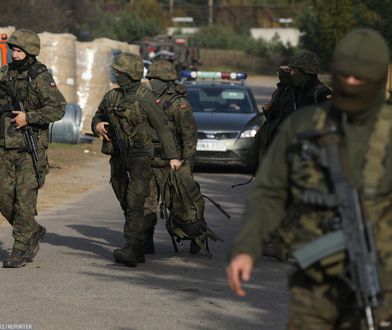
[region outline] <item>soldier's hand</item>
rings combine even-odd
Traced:
[[[268,111],[272,109],[272,102],[269,102],[265,104],[262,106],[262,108],[264,111]]]
[[[107,122],[101,122],[97,124],[95,129],[98,134],[102,136],[105,140],[110,141],[110,140],[107,134],[108,134],[107,127],[110,124]]]
[[[171,169],[177,170],[182,164],[180,160],[176,159],[171,159],[170,161],[170,165]]]
[[[26,117],[26,113],[21,111],[12,111],[12,113],[16,116],[10,121],[12,121],[17,129],[19,129],[22,127],[27,125]]]
[[[241,281],[246,282],[250,279],[253,268],[253,260],[251,256],[247,254],[242,253],[237,255],[231,260],[230,264],[226,268],[228,283],[233,292],[239,296],[243,297],[247,294],[241,287]]]

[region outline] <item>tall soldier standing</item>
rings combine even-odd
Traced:
[[[174,82],[177,78],[175,68],[171,62],[164,60],[156,60],[151,64],[145,78],[150,79],[153,93],[156,99],[156,103],[162,108],[169,121],[169,125],[176,139],[176,148],[181,160],[188,161],[192,167],[193,159],[196,151],[197,137],[197,133],[195,121],[191,107],[186,97],[186,87]],[[150,192],[145,204],[144,237],[144,247],[145,253],[153,254],[155,250],[153,239],[154,229],[157,222],[157,205],[159,198],[159,194],[163,193],[165,181],[170,172],[170,167],[168,161],[161,160],[161,147],[155,143],[155,151],[156,155],[153,162],[153,177],[150,183]],[[156,135],[153,142],[159,142]]]
[[[298,262],[295,271],[290,275],[289,282],[291,294],[289,329],[365,329],[365,319],[368,329],[392,329],[392,175],[390,170],[392,163],[392,108],[384,102],[385,85],[390,57],[387,43],[376,31],[369,29],[357,29],[346,35],[338,44],[334,53],[332,65],[332,77],[333,95],[330,103],[306,108],[296,112],[287,119],[264,160],[248,199],[243,224],[232,248],[231,261],[227,269],[229,283],[234,292],[241,296],[246,295],[240,285],[241,280],[248,281],[255,262],[260,258],[262,244],[278,226],[289,206],[295,207],[299,212],[299,217],[288,235],[281,235],[282,240],[289,248],[297,250]],[[354,214],[362,214],[366,222],[357,228],[362,231],[372,225],[374,234],[369,233],[364,242],[370,246],[369,251],[374,251],[370,243],[374,240],[377,257],[372,259],[378,266],[365,268],[360,277],[357,268],[353,267],[352,258],[358,257],[360,262],[368,260],[362,250],[342,249],[338,252],[318,259],[309,266],[303,266],[297,249],[308,246],[308,242],[341,232],[340,228],[359,222],[359,216],[344,217],[349,201],[358,200],[347,193],[344,199],[341,188],[350,186],[359,193],[359,202],[350,211]],[[360,289],[367,285],[373,292],[371,302],[364,308]],[[333,240],[326,240],[316,246],[320,253],[326,253]],[[359,241],[353,241],[354,233],[345,231],[345,237],[347,247],[356,245]],[[381,283],[382,295],[378,295],[378,282]],[[367,278],[373,280],[358,282],[358,278]],[[377,270],[380,276],[371,276]],[[375,317],[374,327],[370,313]]]
[[[39,249],[39,241],[44,235],[46,231],[44,227],[38,224],[35,219],[38,188],[41,187],[48,172],[47,151],[49,139],[48,128],[50,123],[61,119],[64,114],[66,101],[54,82],[53,78],[45,66],[35,59],[40,50],[40,40],[38,35],[31,30],[19,29],[12,34],[8,42],[12,52],[13,62],[1,68],[0,75],[0,100],[1,104],[0,123],[0,211],[12,226],[14,242],[11,254],[3,264],[4,268],[18,268],[24,266],[26,262],[32,261]]]
[[[125,218],[124,232],[125,244],[123,248],[114,250],[113,255],[116,262],[122,263],[129,267],[134,267],[139,263],[145,262],[142,240],[144,211],[144,203],[149,190],[149,186],[152,175],[151,163],[153,154],[153,147],[150,134],[151,126],[156,130],[164,150],[165,158],[169,161],[170,167],[176,169],[181,165],[175,147],[174,139],[167,122],[161,110],[156,104],[152,93],[140,84],[144,68],[142,60],[139,56],[124,52],[113,62],[112,67],[116,73],[117,81],[120,87],[111,90],[104,96],[92,121],[92,130],[104,138],[102,152],[111,155],[110,163],[111,167],[111,184],[124,212]],[[111,125],[116,125],[119,129],[119,134],[125,149],[126,156],[129,161],[130,169],[125,169],[119,152],[111,142],[114,137],[108,134],[109,120]]]

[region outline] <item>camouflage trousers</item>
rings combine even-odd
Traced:
[[[123,168],[120,158],[113,155],[110,161],[111,169],[111,184],[115,194],[120,203],[121,207],[124,212],[125,219],[124,230],[124,236],[126,240],[132,240],[137,235],[141,234],[143,231],[144,207],[145,200],[149,192],[149,186],[152,176],[151,161],[151,157],[147,156],[134,156],[130,158],[131,166],[131,183],[129,183],[125,170]]]
[[[12,233],[14,240],[14,244],[13,248],[23,251],[27,250],[28,243],[33,233],[39,228],[35,218],[37,211],[36,205],[37,203],[38,185],[30,153],[22,152],[18,149],[7,149],[0,147],[0,212],[7,220],[11,225],[13,229]]]
[[[317,283],[313,281],[305,274],[301,271],[297,271],[289,278],[289,283],[291,294],[290,312],[288,330],[295,330],[305,329],[310,330],[333,330],[338,329],[363,330],[367,329],[364,311],[358,308],[355,295],[346,282],[339,278],[335,277],[326,277],[323,283]],[[376,316],[376,324],[388,324],[387,320],[392,322],[392,292],[386,292],[383,306],[375,312]],[[375,329],[392,329],[392,326],[381,327]]]
[[[166,180],[170,173],[170,167],[153,167],[153,176],[150,181],[150,188],[148,197],[146,199],[144,207],[144,231],[148,231],[155,227],[157,220],[157,216],[160,194],[163,193]],[[169,194],[166,194],[166,201],[169,201]]]

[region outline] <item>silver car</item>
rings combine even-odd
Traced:
[[[242,83],[235,82],[213,81],[195,81],[184,82],[188,89],[188,99],[192,107],[197,126],[198,136],[197,152],[196,154],[195,165],[232,165],[250,168],[255,160],[254,149],[255,145],[254,136],[261,127],[265,120],[264,115],[258,109],[252,92],[250,88]]]

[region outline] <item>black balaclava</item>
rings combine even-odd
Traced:
[[[117,72],[115,76],[116,76],[116,80],[118,85],[122,88],[128,87],[133,81],[129,75],[128,74],[120,73]]]
[[[364,112],[372,108],[377,104],[381,104],[384,99],[385,84],[387,76],[387,71],[389,63],[389,50],[386,42],[382,36],[377,32],[371,29],[363,28],[353,30],[342,39],[335,48],[332,65],[332,84],[333,90],[332,103],[339,109],[348,113],[359,113]],[[354,86],[346,84],[344,77],[353,76],[364,80],[364,83]]]
[[[289,62],[290,59],[285,59],[280,62],[279,67],[277,71],[278,78],[280,83],[284,84],[282,85],[287,85],[292,84],[291,75],[291,73],[284,70],[280,69],[281,66],[288,66]]]
[[[152,91],[156,97],[160,97],[164,92],[169,85],[170,82],[169,81],[165,81],[158,79],[154,78],[156,79],[151,79],[150,82],[152,90]]]

